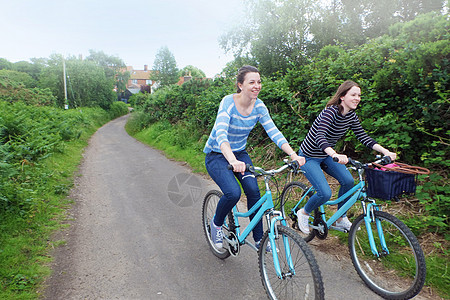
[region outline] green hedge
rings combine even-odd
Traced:
[[[39,201],[44,201],[40,198],[43,189],[47,189],[46,181],[51,179],[51,174],[41,173],[41,161],[55,154],[64,152],[66,142],[76,140],[93,128],[105,123],[112,118],[127,113],[128,109],[124,103],[114,104],[111,113],[100,108],[89,108],[64,110],[54,107],[43,106],[39,107],[27,105],[21,102],[8,103],[0,100],[0,213],[7,211],[15,211],[21,213],[25,213]]]

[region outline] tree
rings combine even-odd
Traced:
[[[0,58],[0,70],[4,69],[11,70],[12,68],[12,63],[7,60],[3,58]]]
[[[237,75],[238,71],[242,66],[247,65],[251,65],[256,67],[260,67],[259,66],[257,62],[254,58],[250,58],[248,55],[244,57],[243,56],[239,56],[235,57],[232,61],[228,62],[220,74],[226,78],[233,78]]]
[[[8,79],[8,80],[17,84],[21,84],[25,87],[30,88],[36,87],[36,80],[35,80],[28,74],[24,72],[22,72],[10,70],[2,69],[4,70],[0,70],[0,80],[3,79]]]
[[[329,0],[322,3],[313,20],[311,32],[313,39],[315,54],[324,46],[329,45],[346,45],[349,49],[365,43],[369,39],[381,36],[388,33],[388,29],[391,25],[401,22],[403,23],[414,19],[420,14],[424,14],[433,11],[439,11],[444,7],[445,0],[337,0]]]
[[[69,57],[65,59],[66,68],[68,104],[70,108],[87,106],[90,107],[99,106],[107,110],[116,98],[113,91],[114,83],[112,79],[107,77],[103,68],[93,61],[83,60],[73,57]],[[63,107],[64,103],[64,87],[63,78],[62,55],[52,55],[48,61],[48,66],[44,69],[40,78],[39,86],[45,88],[49,88],[56,97],[58,106]]]
[[[159,49],[156,55],[153,68],[153,72],[150,79],[159,83],[159,87],[168,86],[174,84],[178,82],[178,71],[175,58],[173,54],[170,51],[167,46],[164,46]]]
[[[192,76],[192,78],[204,78],[206,77],[205,73],[201,70],[191,65],[189,65],[185,67],[178,72],[178,77],[187,76]]]
[[[38,80],[41,72],[44,66],[44,65],[40,63],[36,60],[36,63],[33,62],[21,61],[12,64],[12,70],[18,71],[19,72],[23,72],[29,74],[33,79]]]
[[[378,37],[388,33],[388,29],[393,23],[410,21],[421,14],[431,11],[441,11],[447,0],[326,0],[322,1],[304,0],[248,0],[246,15],[243,21],[232,30],[221,36],[219,41],[222,48],[227,52],[232,51],[235,57],[248,57],[255,60],[264,75],[271,75],[278,72],[284,74],[288,68],[301,66],[317,55],[324,46],[331,45],[339,45],[349,49],[364,44],[368,39]]]
[[[310,19],[317,5],[317,1],[309,0],[288,0],[284,1],[264,0],[253,0],[248,2],[248,16],[244,19],[248,20],[238,27],[224,35],[220,39],[220,44],[225,51],[233,50],[236,57],[249,55],[257,61],[260,70],[263,74],[270,75],[279,71],[284,72],[292,63],[301,64],[305,62],[306,46],[308,42],[308,36],[310,25]]]
[[[95,51],[91,49],[89,51],[90,55],[85,59],[93,62],[104,69],[106,77],[115,81],[115,86],[118,93],[124,92],[126,88],[126,85],[130,76],[129,72],[126,70],[126,66],[124,62],[121,58],[114,56],[110,56],[106,54],[102,51]]]

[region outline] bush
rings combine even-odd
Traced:
[[[114,119],[121,116],[125,115],[129,112],[127,104],[121,101],[115,101],[117,102],[113,102],[109,109],[109,113],[111,117],[111,119]]]
[[[32,88],[36,87],[37,82],[29,74],[21,72],[3,69],[4,70],[0,70],[0,81],[6,80],[20,84],[22,84],[26,87],[28,88]]]
[[[140,131],[141,131],[147,127],[151,122],[150,121],[151,117],[146,113],[142,111],[133,111],[133,112],[128,120],[126,125],[126,129],[129,134],[133,135]]]
[[[64,152],[66,142],[79,139],[86,129],[93,127],[96,122],[105,123],[109,118],[106,112],[102,109],[64,110],[53,107],[37,107],[26,105],[20,102],[14,103],[8,103],[0,101],[0,210],[0,214],[5,211],[18,211],[25,214],[39,199],[39,190],[47,188],[45,182],[51,175],[41,173],[40,164],[43,160],[56,153]]]
[[[19,81],[15,81],[8,77],[0,77],[0,101],[6,101],[10,103],[15,102],[22,102],[29,105],[41,106],[45,105],[48,106],[55,105],[56,99],[52,94],[50,90],[45,88],[29,88]]]

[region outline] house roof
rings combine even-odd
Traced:
[[[140,89],[140,85],[138,84],[130,83],[132,84],[128,85],[128,89]]]
[[[128,89],[132,94],[136,94],[140,92],[140,88],[128,88]]]
[[[142,79],[146,80],[151,78],[150,77],[151,71],[147,70],[148,71],[142,70],[133,70],[131,71],[130,72],[130,79]]]

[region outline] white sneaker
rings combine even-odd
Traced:
[[[344,217],[343,217],[341,221],[336,221],[335,226],[335,227],[339,228],[344,229],[349,232],[352,225],[352,224],[348,219],[346,216]]]
[[[303,208],[299,210],[298,210],[297,214],[298,222],[298,226],[300,230],[301,231],[305,234],[309,234],[310,233],[309,224],[309,215],[305,215],[304,213],[304,209]]]

